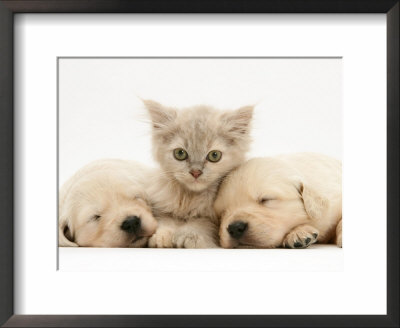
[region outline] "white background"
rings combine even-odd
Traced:
[[[65,313],[88,314],[145,314],[149,313],[214,314],[382,314],[386,313],[386,88],[386,36],[384,15],[215,15],[211,16],[159,15],[76,15],[73,20],[71,15],[16,15],[16,98],[16,180],[15,311],[20,314],[61,314]],[[343,56],[343,125],[344,196],[343,200],[345,264],[343,272],[276,272],[264,271],[256,265],[272,259],[267,250],[260,252],[257,262],[250,269],[242,266],[248,253],[236,252],[236,269],[218,270],[212,263],[223,263],[226,259],[221,252],[210,252],[206,258],[201,253],[180,251],[174,252],[175,271],[163,271],[163,266],[170,258],[166,252],[150,252],[146,261],[159,264],[159,269],[146,272],[56,272],[57,139],[56,114],[56,56],[108,56]],[[188,257],[208,271],[184,270]],[[231,288],[239,281],[245,281],[245,288]],[[133,252],[130,261],[137,261]],[[307,298],[303,303],[298,298]]]
[[[151,126],[148,122],[148,116],[140,99],[152,99],[167,105],[179,107],[206,104],[222,109],[234,109],[251,104],[256,105],[252,131],[253,141],[249,157],[274,155],[287,152],[306,151],[320,152],[341,159],[342,151],[342,68],[341,58],[308,59],[278,58],[256,59],[112,59],[64,59],[59,59],[59,155],[60,185],[79,168],[95,159],[111,157],[133,159],[148,165],[153,165],[151,146]]]

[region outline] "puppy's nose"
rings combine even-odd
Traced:
[[[235,221],[229,225],[227,229],[229,233],[233,238],[237,239],[241,237],[242,237],[248,226],[249,225],[245,222],[241,221]]]
[[[135,216],[129,216],[122,222],[121,227],[122,230],[129,233],[137,233],[139,230],[141,226],[141,220],[139,217]]]
[[[196,180],[200,175],[202,175],[203,172],[200,170],[194,170],[194,169],[189,172]]]

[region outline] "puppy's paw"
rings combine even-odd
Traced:
[[[336,245],[341,248],[342,248],[342,236],[340,233],[340,235],[336,237]]]
[[[286,248],[305,248],[311,245],[317,241],[318,235],[319,233],[317,229],[311,226],[305,225],[297,227],[292,230],[288,234],[284,239],[282,245]]]
[[[337,246],[341,248],[342,248],[342,220],[340,220],[337,226],[336,231],[336,237],[335,241]]]
[[[164,228],[160,228],[149,238],[148,243],[148,247],[153,248],[172,248],[173,246],[173,241],[172,243],[173,237],[173,231],[172,229]]]

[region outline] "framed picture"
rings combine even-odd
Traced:
[[[53,326],[93,327],[110,326],[264,326],[269,327],[398,326],[399,295],[398,291],[399,147],[399,1],[303,2],[288,0],[278,2],[251,2],[208,3],[113,1],[70,2],[66,1],[0,1],[1,120],[1,155],[0,284],[0,323],[6,327]],[[193,123],[198,125],[204,112],[226,118],[228,113],[238,111],[242,125],[244,113],[252,113],[250,158],[305,151],[322,153],[343,161],[343,249],[333,245],[312,245],[303,249],[265,249],[266,244],[235,243],[239,229],[221,213],[221,222],[229,222],[220,234],[222,248],[180,249],[131,248],[108,239],[106,248],[62,247],[56,246],[96,246],[96,239],[73,236],[67,223],[60,233],[56,217],[62,217],[59,192],[71,176],[89,162],[103,158],[132,159],[141,165],[164,165],[163,156],[155,154],[157,129],[166,125],[157,115],[200,104],[178,130]],[[119,203],[112,215],[125,237],[126,225],[138,217],[122,211]],[[173,147],[173,165],[186,163],[179,156],[192,156],[189,144],[179,148]],[[190,178],[198,183],[209,173],[204,167],[194,172],[190,166]],[[234,144],[213,153],[215,162],[235,151]],[[88,222],[92,226],[101,216],[96,211]],[[302,206],[307,211],[306,196],[302,194]],[[252,221],[248,218],[243,229],[250,229]],[[142,228],[148,224],[140,214]],[[229,187],[221,186],[219,197]],[[303,194],[304,183],[296,189]]]

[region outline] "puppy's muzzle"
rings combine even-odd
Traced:
[[[141,220],[139,217],[135,216],[129,216],[123,221],[120,227],[122,230],[128,233],[135,234],[137,234],[141,228]]]
[[[237,239],[241,238],[247,229],[248,225],[246,222],[240,221],[235,221],[229,225],[227,229],[231,237]]]

